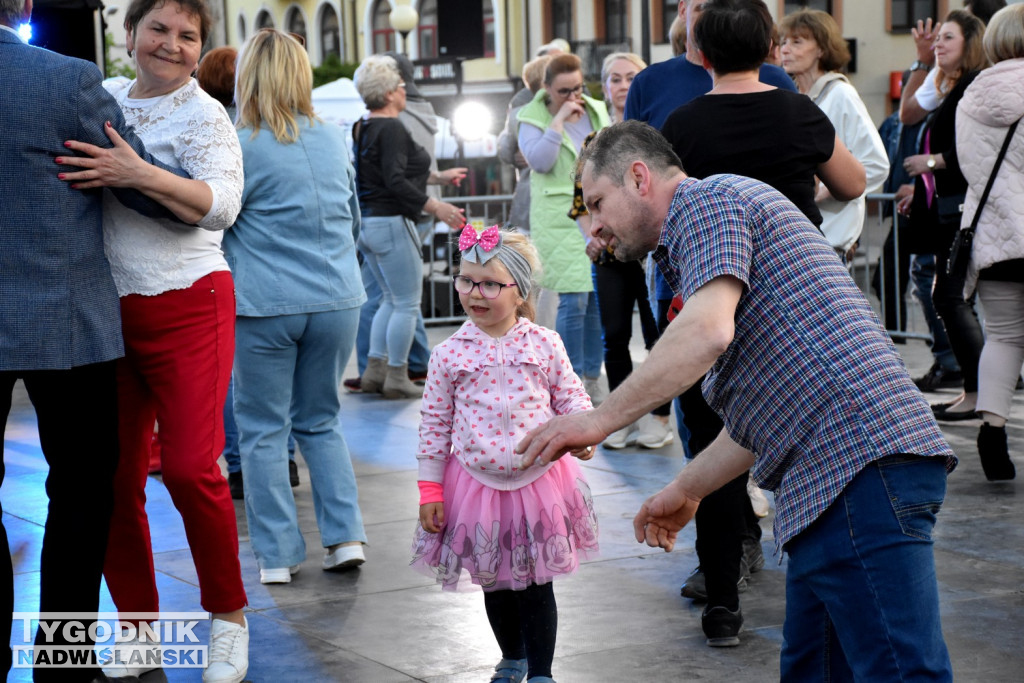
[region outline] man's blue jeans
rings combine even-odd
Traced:
[[[822,515],[784,547],[789,556],[787,574],[786,613],[781,661],[781,681],[952,681],[952,669],[942,633],[931,533],[946,490],[945,459],[898,455],[886,457],[865,467]]]
[[[603,341],[596,292],[589,292],[560,293],[556,321],[556,331],[561,336],[574,371],[581,378],[596,378],[600,376],[603,359]]]

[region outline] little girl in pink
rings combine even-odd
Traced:
[[[559,335],[532,322],[534,310],[530,295],[540,257],[525,236],[491,227],[480,233],[468,225],[460,235],[461,267],[453,282],[469,321],[432,352],[422,405],[419,448],[420,524],[415,534],[413,567],[435,576],[445,590],[455,590],[463,573],[483,588],[486,613],[503,655],[491,681],[550,683],[558,615],[551,580],[575,572],[580,561],[597,553],[597,524],[589,488],[574,457],[563,457],[542,468],[521,469],[513,447],[527,432],[554,416],[591,409],[590,399],[572,368]],[[593,446],[569,454],[585,460],[593,456]]]

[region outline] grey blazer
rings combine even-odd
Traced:
[[[12,32],[0,29],[0,199],[0,371],[45,370],[62,369],[115,359],[123,355],[118,297],[103,250],[101,190],[77,191],[58,178],[55,157],[69,153],[63,142],[72,139],[110,148],[111,144],[102,129],[107,120],[144,159],[153,162],[136,135],[126,125],[118,104],[102,89],[100,72],[94,64],[26,45]],[[146,215],[169,215],[165,208],[134,191],[116,191],[119,200]]]

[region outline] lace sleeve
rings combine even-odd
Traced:
[[[213,200],[210,210],[198,223],[199,228],[214,231],[227,229],[233,224],[240,210],[244,179],[241,148],[236,131],[225,110],[214,100],[197,95],[188,105],[191,110],[180,135],[175,138],[175,154],[182,168],[195,179],[207,183],[212,190]]]

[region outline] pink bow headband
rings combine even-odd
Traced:
[[[502,232],[496,224],[478,232],[472,225],[466,225],[460,234],[458,244],[463,260],[484,265],[495,256],[504,265],[517,283],[517,287],[524,298],[528,297],[531,288],[532,276],[532,268],[526,258],[515,249],[505,244],[502,238]]]

